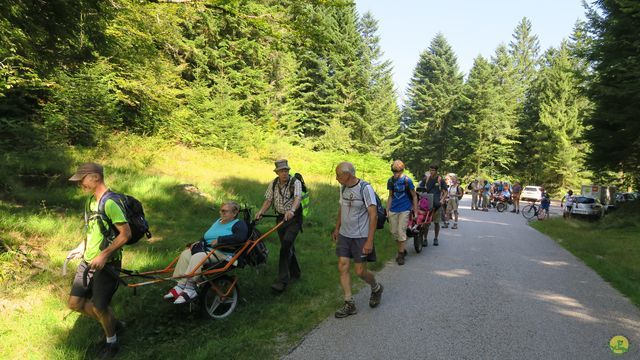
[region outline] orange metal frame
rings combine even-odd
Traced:
[[[263,234],[258,239],[246,241],[242,247],[235,251],[234,255],[227,262],[224,267],[197,272],[211,257],[215,251],[230,247],[225,245],[215,246],[200,263],[196,266],[192,272],[181,276],[161,277],[151,280],[138,283],[127,283],[128,287],[134,288],[166,281],[170,281],[185,278],[191,278],[197,276],[204,276],[219,275],[223,274],[231,269],[233,265],[239,258],[242,254],[249,253],[256,247],[258,243],[262,241],[281,226],[285,222],[282,221]],[[173,272],[180,255],[178,255],[165,269],[123,275],[122,278],[141,276],[150,276],[164,274]],[[218,295],[226,297],[236,285],[238,279],[234,277],[233,281],[226,294],[221,293],[217,287],[213,287]]]

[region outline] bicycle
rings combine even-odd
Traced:
[[[522,214],[527,220],[531,220],[534,216],[538,218],[540,220],[542,220],[548,217],[548,212],[542,210],[540,205],[536,205],[536,203],[534,202],[530,202],[529,205],[524,206],[521,211]]]

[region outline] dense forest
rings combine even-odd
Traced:
[[[455,53],[443,34],[436,34],[418,59],[402,105],[392,80],[392,64],[384,58],[377,21],[371,13],[359,14],[351,1],[230,0],[188,1],[92,0],[0,1],[0,148],[4,157],[0,186],[5,191],[11,187],[12,175],[40,171],[24,164],[26,159],[52,155],[71,147],[94,147],[115,131],[163,138],[188,146],[218,148],[242,154],[282,141],[315,150],[372,153],[386,159],[403,158],[417,175],[431,162],[440,163],[443,169],[469,178],[477,176],[542,184],[557,192],[591,181],[637,187],[640,175],[639,132],[640,96],[640,3],[626,0],[599,0],[586,7],[587,22],[576,22],[572,36],[553,48],[541,50],[531,22],[525,17],[516,25],[509,44],[496,44],[495,54],[487,59],[479,55],[467,76],[459,70]]]

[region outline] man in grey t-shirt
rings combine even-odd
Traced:
[[[377,221],[376,198],[372,186],[356,177],[354,166],[348,162],[343,162],[336,167],[336,179],[340,184],[340,205],[335,229],[332,236],[336,243],[336,254],[339,258],[338,267],[340,274],[340,282],[344,292],[344,306],[335,312],[335,318],[341,318],[358,313],[352,296],[350,272],[350,258],[354,259],[356,274],[371,286],[372,291],[369,303],[370,307],[375,307],[379,305],[383,288],[381,284],[377,283],[373,273],[366,269],[366,261],[376,261],[374,242],[374,236]]]

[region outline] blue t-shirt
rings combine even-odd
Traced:
[[[404,175],[397,180],[392,177],[388,180],[387,187],[388,190],[393,192],[392,204],[390,210],[392,212],[399,212],[410,211],[413,207],[413,202],[412,197],[409,196],[410,192],[406,189],[415,190],[415,187],[411,179],[408,176]]]
[[[234,232],[232,232],[233,225],[240,220],[236,219],[225,224],[222,224],[219,218],[205,233],[203,237],[209,247],[212,243],[212,242],[222,236],[230,235]]]

